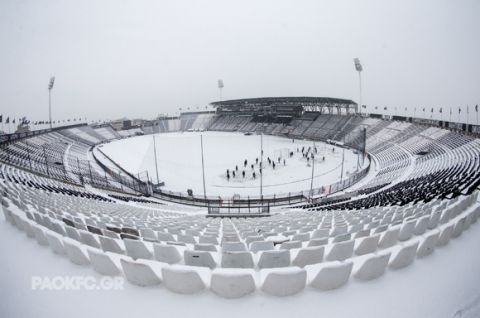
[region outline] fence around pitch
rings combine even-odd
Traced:
[[[250,209],[260,207],[267,205],[269,207],[290,205],[310,201],[314,201],[321,196],[323,197],[343,190],[351,186],[368,174],[370,167],[369,163],[365,168],[353,174],[347,178],[332,184],[309,190],[279,194],[259,196],[239,196],[227,197],[215,196],[189,195],[183,192],[163,191],[160,189],[153,189],[153,196],[160,199],[182,204],[206,207],[217,207],[223,209],[242,209],[246,208]]]

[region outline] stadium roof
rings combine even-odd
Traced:
[[[209,104],[215,107],[222,106],[230,106],[242,104],[250,104],[265,105],[265,106],[274,104],[277,106],[281,106],[281,104],[290,104],[294,103],[303,104],[338,104],[357,105],[354,101],[345,99],[334,98],[326,97],[260,97],[262,98],[257,98],[237,99],[233,100],[217,101]]]

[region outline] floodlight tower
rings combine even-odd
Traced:
[[[53,77],[51,77],[48,88],[49,92],[49,121],[50,129],[52,128],[52,124],[51,107],[51,92],[53,88],[55,79],[54,75]]]
[[[361,115],[361,110],[363,106],[362,103],[362,90],[361,77],[361,73],[363,70],[363,68],[360,62],[359,58],[354,58],[354,62],[355,68],[358,73],[359,77],[359,101],[360,113]]]
[[[222,90],[224,86],[223,80],[221,79],[218,80],[219,95],[220,99],[218,100],[222,101]]]

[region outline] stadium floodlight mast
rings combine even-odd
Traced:
[[[205,176],[204,159],[203,142],[203,134],[200,135],[201,147],[201,156],[202,168],[203,186],[204,199],[206,200],[207,198],[206,193]]]
[[[52,128],[52,124],[51,107],[51,92],[53,88],[55,80],[55,78],[56,77],[52,76],[49,83],[48,87],[49,93],[49,121],[50,129]]]
[[[161,182],[159,181],[158,164],[157,155],[156,146],[155,133],[152,134],[153,138],[154,154],[154,156],[156,172],[157,185]]]
[[[360,62],[359,58],[354,58],[354,62],[355,68],[358,73],[359,77],[359,99],[360,115],[362,111],[363,110],[361,110],[363,106],[362,105],[362,90],[361,77],[361,73],[363,70],[363,68]]]
[[[224,84],[222,79],[220,79],[218,80],[219,96],[219,100],[222,101],[222,89],[224,88]]]
[[[310,191],[310,198],[312,201],[313,197],[313,182],[314,178],[315,160],[315,155],[313,153],[314,153],[316,148],[315,143],[314,141],[313,143],[312,162],[311,176]]]
[[[259,173],[260,171],[260,197],[262,204],[263,202],[263,132],[264,128],[262,125],[261,135],[260,160]]]

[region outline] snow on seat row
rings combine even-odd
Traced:
[[[325,291],[339,288],[351,282],[388,278],[388,271],[397,271],[414,264],[417,259],[428,261],[430,255],[475,224],[480,215],[478,187],[480,178],[479,139],[436,127],[429,127],[408,123],[350,116],[306,114],[286,125],[274,123],[265,128],[266,133],[280,136],[288,131],[295,138],[341,138],[360,126],[367,127],[367,149],[376,166],[371,179],[352,193],[346,192],[329,200],[286,206],[275,210],[266,218],[205,218],[206,208],[176,204],[153,197],[145,197],[136,189],[109,177],[92,158],[91,148],[104,142],[145,133],[211,129],[209,130],[254,132],[260,125],[250,117],[206,114],[200,115],[191,114],[178,119],[163,119],[155,126],[117,132],[109,126],[98,127],[82,126],[46,133],[10,143],[0,150],[0,183],[1,203],[5,219],[38,243],[39,248],[50,248],[55,255],[67,258],[76,266],[90,267],[101,275],[125,277],[132,284],[142,286],[157,286],[178,294],[194,294],[207,290],[223,298],[237,298],[256,293],[263,293],[279,297],[293,295],[308,289]],[[52,165],[48,172],[44,163],[45,157]]]

